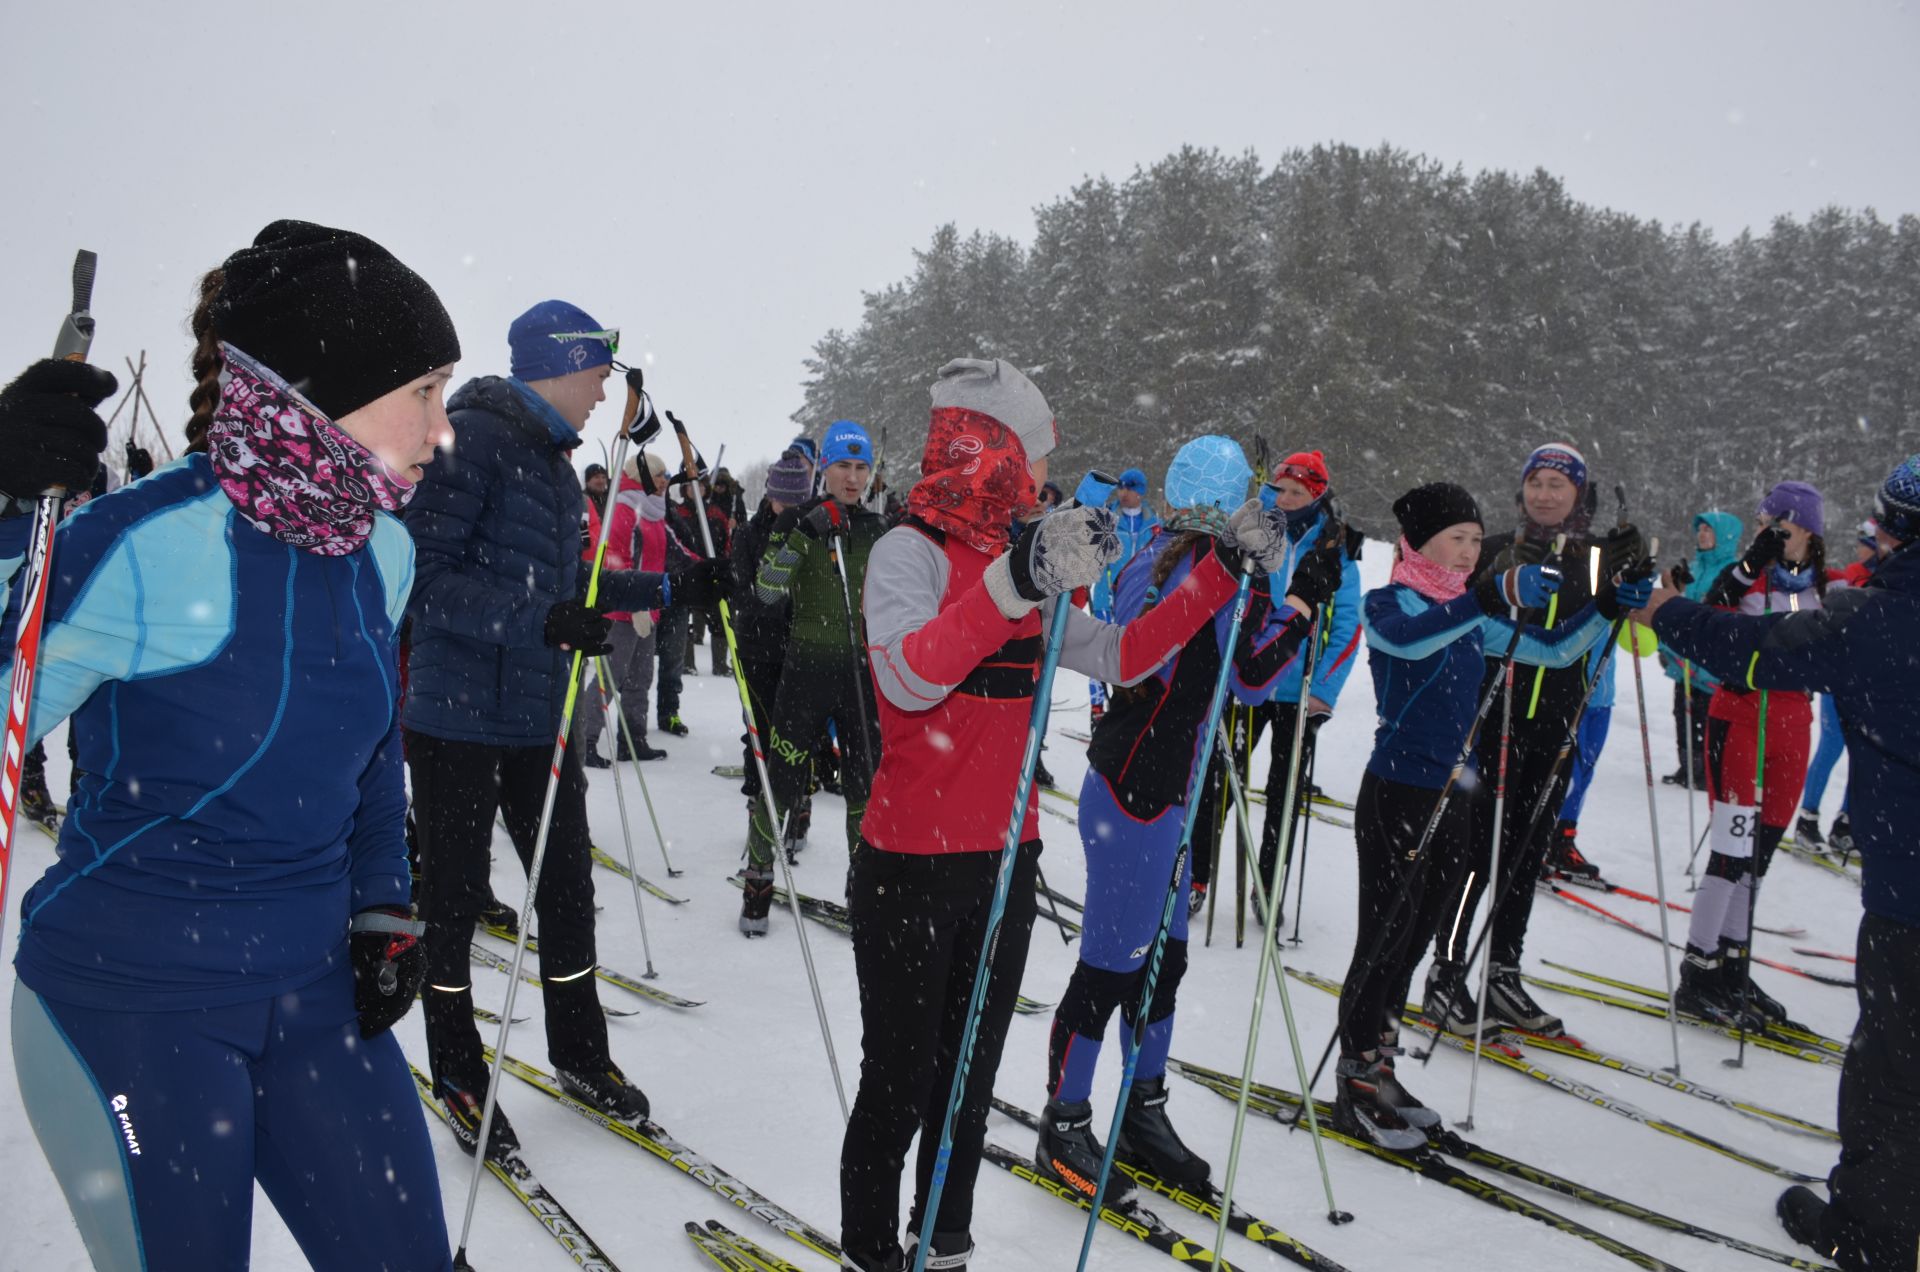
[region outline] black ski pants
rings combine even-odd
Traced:
[[[1224,764],[1217,746],[1209,747],[1208,771],[1202,783],[1191,852],[1193,882],[1211,886],[1230,831],[1238,844],[1237,818]],[[1271,704],[1258,704],[1250,708],[1230,699],[1223,708],[1222,721],[1228,732],[1237,771],[1244,776],[1250,772],[1250,758]]]
[[[448,740],[408,730],[404,739],[412,785],[421,871],[419,911],[426,924],[428,1045],[436,1073],[472,1074],[482,1055],[468,987],[473,975],[469,952],[480,908],[490,900],[489,855],[496,809],[504,821],[524,868],[530,865],[552,759],[552,746],[507,747]],[[571,747],[564,757],[536,899],[538,955],[551,1063],[560,1067],[591,1070],[610,1063],[606,1029],[592,972],[596,965],[594,896],[583,770]]]
[[[873,690],[863,666],[851,650],[816,647],[796,642],[789,645],[775,695],[768,739],[769,770],[776,807],[784,818],[802,806],[811,787],[816,750],[825,742],[829,722],[833,723],[843,759],[840,778],[847,812],[847,843],[856,843],[879,755],[867,753],[869,739],[877,747],[880,725],[871,705]],[[770,864],[770,859],[753,861],[757,867]]]
[[[1470,856],[1472,810],[1465,795],[1456,787],[1423,853],[1416,854],[1441,792],[1395,782],[1365,773],[1356,802],[1355,835],[1359,874],[1357,940],[1340,1001],[1342,1055],[1357,1056],[1378,1046],[1383,1032],[1396,1031],[1412,980],[1437,923],[1452,913],[1449,904]]]
[[[1527,695],[1516,684],[1515,725],[1508,763],[1504,816],[1501,820],[1500,878],[1496,881],[1490,948],[1495,963],[1518,965],[1523,951],[1539,877],[1568,782],[1572,758],[1556,766],[1556,758],[1567,731],[1559,723],[1524,730],[1519,726]],[[1434,956],[1463,962],[1473,947],[1475,917],[1491,873],[1500,741],[1499,726],[1502,704],[1496,699],[1476,746],[1478,780],[1471,797],[1472,820],[1470,865],[1456,903],[1438,929]]]
[[[911,1227],[918,1228],[930,1183],[989,915],[1001,853],[900,854],[863,846],[856,850],[850,874],[849,903],[863,1027],[859,1085],[844,1139],[841,1163],[842,1245],[858,1259],[881,1261],[900,1241],[898,1202],[906,1153],[916,1134],[920,1136]],[[968,1233],[990,1099],[1025,967],[1037,900],[1035,889],[1041,843],[1037,839],[1020,845],[998,939],[936,1224],[937,1233]]]
[[[1691,769],[1696,787],[1705,785],[1707,719],[1713,696],[1712,689],[1701,689],[1696,681],[1692,694],[1691,715],[1691,739],[1693,750]],[[1675,681],[1673,689],[1673,718],[1675,727],[1677,767],[1676,771],[1684,774],[1689,771],[1687,749],[1689,716],[1687,687],[1683,682]]]
[[[1839,1091],[1840,1160],[1828,1177],[1832,1201],[1822,1234],[1837,1246],[1836,1261],[1849,1272],[1913,1267],[1920,1244],[1920,1204],[1916,1204],[1916,1181],[1920,1179],[1920,991],[1920,928],[1868,913],[1860,925],[1857,948],[1856,992],[1860,1015],[1844,1064]]]

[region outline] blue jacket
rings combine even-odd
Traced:
[[[1831,694],[1841,717],[1849,754],[1848,811],[1863,863],[1863,904],[1869,913],[1920,928],[1920,748],[1920,663],[1912,653],[1920,631],[1920,545],[1907,544],[1886,559],[1867,586],[1831,590],[1821,610],[1747,617],[1684,600],[1668,601],[1654,618],[1655,631],[1678,655],[1696,660],[1725,680],[1748,687],[1816,691]]]
[[[1390,584],[1366,594],[1363,619],[1373,675],[1378,722],[1368,772],[1398,783],[1432,789],[1443,787],[1467,740],[1487,670],[1486,658],[1503,656],[1513,638],[1513,625],[1505,619],[1486,616],[1473,590],[1438,605],[1405,584]],[[1606,636],[1611,627],[1590,604],[1571,619],[1550,630],[1528,625],[1517,646],[1516,660],[1527,665],[1569,667]],[[1516,706],[1524,705],[1525,686],[1516,678]]]
[[[1715,582],[1727,567],[1739,560],[1744,529],[1742,521],[1732,513],[1714,510],[1695,515],[1692,524],[1695,532],[1702,523],[1714,528],[1717,545],[1711,550],[1693,553],[1690,567],[1694,578],[1684,591],[1689,600],[1704,602]],[[1704,667],[1694,664],[1689,675],[1673,652],[1662,646],[1659,659],[1668,677],[1683,684],[1689,678],[1695,689],[1711,692],[1720,680]]]
[[[1089,609],[1093,615],[1106,621],[1113,621],[1114,589],[1123,569],[1148,543],[1163,522],[1143,503],[1134,517],[1116,508],[1115,514],[1121,548],[1120,556],[1104,570],[1091,591]]]
[[[1333,599],[1325,609],[1311,695],[1334,706],[1355,664],[1360,643],[1361,597],[1360,569],[1356,561],[1344,560],[1340,584]],[[1284,598],[1294,569],[1302,552],[1301,544],[1310,544],[1323,532],[1324,509],[1299,525],[1287,524],[1288,560],[1284,568],[1269,575],[1271,594],[1278,600]],[[1289,664],[1276,683],[1271,701],[1296,705],[1301,699],[1301,684],[1306,664],[1304,658]],[[1263,495],[1272,488],[1263,486]]]
[[[413,546],[397,519],[380,514],[365,548],[333,558],[287,547],[240,518],[198,454],[82,507],[57,531],[29,742],[70,716],[80,772],[52,866],[22,897],[18,972],[25,985],[54,1000],[110,1010],[183,1010],[252,1001],[299,989],[340,965],[353,911],[409,902],[394,639],[413,574]],[[13,580],[29,535],[28,517],[0,522],[0,580]],[[18,599],[0,622],[0,658],[12,661]]]
[[[568,454],[581,439],[545,401],[515,379],[484,377],[466,383],[447,403],[457,442],[430,465],[404,517],[418,553],[417,578],[407,612],[411,622],[408,696],[402,710],[405,727],[434,737],[500,746],[551,745],[560,726],[571,656],[544,643],[545,619],[553,604],[584,595],[588,579],[580,561],[587,503]],[[661,609],[669,599],[662,574],[606,571],[601,574],[599,600],[606,611]]]

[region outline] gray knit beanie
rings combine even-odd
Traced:
[[[1053,412],[1038,388],[1024,374],[1004,359],[989,360],[960,358],[944,365],[930,390],[932,408],[962,408],[990,416],[1017,434],[1030,464],[1049,455],[1059,441]]]

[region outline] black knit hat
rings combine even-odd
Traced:
[[[356,233],[293,220],[279,220],[262,229],[251,246],[234,253],[223,265],[225,280],[212,314],[214,334],[273,370],[334,420],[461,356],[459,342],[451,318],[430,285],[378,244]]]
[[[1407,542],[1417,550],[1439,533],[1451,526],[1467,522],[1485,525],[1473,495],[1460,486],[1445,482],[1434,482],[1410,490],[1394,503],[1392,508]]]

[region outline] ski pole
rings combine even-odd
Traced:
[[[40,493],[36,501],[26,560],[21,571],[20,607],[12,656],[4,752],[0,764],[0,925],[4,920],[17,811],[22,785],[22,769],[28,748],[26,740],[33,689],[40,661],[40,642],[55,533],[65,489],[56,487]],[[96,326],[89,309],[98,256],[83,249],[76,254],[72,272],[72,304],[55,340],[54,359],[86,361]]]
[[[1058,903],[1052,890],[1046,882],[1044,871],[1036,863],[1036,880],[1041,893],[1046,899],[1052,920],[1061,937],[1063,945],[1070,945],[1074,938],[1059,912]]]
[[[1243,947],[1245,934],[1248,852],[1249,846],[1236,827],[1235,884],[1235,949]],[[1227,768],[1236,768],[1244,760],[1247,768],[1243,780],[1250,782],[1252,733],[1253,729],[1251,709],[1235,706],[1227,712],[1235,722],[1234,736],[1236,740],[1235,750],[1224,762]],[[1220,790],[1221,801],[1219,838],[1223,846],[1225,834],[1227,780],[1223,778]]]
[[[1694,845],[1689,857],[1689,874],[1692,874],[1692,866],[1710,834],[1711,824],[1707,827],[1701,830],[1694,841]],[[1697,892],[1698,888],[1697,880],[1692,880],[1689,885],[1689,892]]]
[[[1311,800],[1317,761],[1317,746],[1306,758],[1306,788],[1302,793],[1300,810],[1294,814],[1294,821],[1288,824],[1298,824],[1300,839],[1300,875],[1296,894],[1294,931],[1289,941],[1296,946],[1301,944],[1300,928],[1304,909],[1304,894],[1312,818],[1306,809]],[[1315,728],[1309,723],[1303,728],[1300,745],[1307,746],[1307,731]],[[1307,700],[1311,695],[1303,692],[1303,701],[1298,705],[1303,714],[1307,709]]]
[[[785,839],[787,822],[775,805],[763,747],[755,721],[732,621],[730,604],[723,594],[716,605],[728,648],[744,724],[751,742],[761,794],[767,810],[768,826],[778,832],[773,854],[784,877],[796,933],[844,1123],[851,1117],[808,937],[798,889],[792,875],[791,864],[778,844]],[[686,487],[695,503],[696,518],[706,556],[713,560],[715,553],[703,497],[698,486],[702,464],[682,422],[669,412],[666,417],[674,430],[681,450]]]
[[[851,602],[850,583],[845,560],[844,532],[841,528],[843,514],[836,500],[829,499],[827,506],[836,531],[829,537],[829,553],[839,577],[849,641],[855,657],[853,668],[854,676],[855,706],[858,713],[867,781],[870,787],[878,754],[873,742],[867,703],[867,677],[864,642],[860,636]]]
[[[1626,633],[1630,641],[1645,774],[1651,841],[1654,859],[1656,890],[1659,899],[1662,957],[1667,987],[1669,1023],[1674,1060],[1672,1071],[1677,1078],[1681,1073],[1675,988],[1660,834],[1655,799],[1655,785],[1641,656],[1637,641],[1638,625],[1629,620]],[[1657,557],[1658,539],[1650,544],[1652,554]],[[1692,797],[1689,789],[1688,802],[1691,810]]]
[[[503,1061],[506,1057],[515,1001],[533,922],[538,885],[551,832],[559,782],[582,678],[584,650],[573,649],[565,695],[533,850],[527,869],[527,885],[490,1072],[454,1263],[456,1269],[471,1269],[466,1256],[481,1175],[485,1171]],[[639,411],[644,398],[641,371],[634,369],[627,372],[629,392],[614,453],[624,461],[624,450],[631,440],[642,445],[659,431],[659,423],[649,409],[643,420]],[[603,517],[585,596],[589,609],[596,604],[611,520]]]
[[[1281,955],[1274,902],[1286,859],[1290,855],[1295,822],[1287,819],[1270,883],[1254,872],[1255,901],[1262,918],[1265,932],[1256,978],[1241,1078],[1237,1089],[1234,1129],[1219,1210],[1212,1268],[1218,1272],[1236,1181],[1269,972],[1276,980],[1297,1076],[1307,1091],[1304,1055],[1300,1047]],[[1353,1215],[1338,1208],[1334,1195],[1317,1118],[1310,1095],[1303,1099],[1327,1201],[1329,1221],[1337,1225],[1351,1221]],[[1304,700],[1296,717],[1285,791],[1289,809],[1297,795],[1306,717]],[[1229,777],[1240,836],[1251,838],[1245,791],[1237,772],[1229,765]],[[1302,687],[1311,685],[1318,654],[1318,616],[1309,631]],[[1227,739],[1216,731],[1216,742],[1224,745]]]
[[[1516,645],[1510,651],[1502,669],[1502,726],[1497,751],[1495,795],[1488,891],[1499,895],[1498,885],[1502,855],[1507,783],[1511,746]],[[1491,952],[1482,959],[1479,995],[1476,1006],[1475,1043],[1470,1070],[1470,1086],[1466,1117],[1458,1124],[1461,1129],[1473,1131],[1481,1041],[1484,1036],[1487,994],[1490,983]],[[1510,612],[1516,629],[1521,628],[1519,607],[1515,605]],[[1557,590],[1550,599],[1549,613],[1558,597]],[[1497,905],[1488,910],[1489,927]],[[1535,695],[1536,704],[1540,682],[1536,676]]]
[[[1077,1272],[1084,1272],[1103,1210],[1107,1184],[1137,1067],[1175,907],[1186,900],[1180,894],[1198,818],[1200,797],[1213,747],[1202,742],[1197,748],[1188,784],[1182,828],[1156,932],[1147,955],[1144,983],[1131,1030],[1126,1034],[1122,1077],[1096,1187],[1078,1259]],[[1233,661],[1250,596],[1253,562],[1245,560],[1240,571],[1229,624],[1200,739],[1210,739],[1218,727],[1233,671]],[[1263,939],[1263,948],[1272,944]]]
[[[1484,689],[1459,753],[1436,799],[1434,808],[1413,851],[1408,855],[1409,865],[1406,875],[1374,937],[1369,953],[1360,965],[1371,969],[1382,953],[1398,918],[1417,882],[1423,879],[1433,838],[1444,817],[1448,802],[1472,758],[1482,725],[1501,686],[1499,678],[1491,678]],[[1343,1003],[1336,1027],[1325,1046],[1310,1081],[1304,1089],[1309,1092],[1317,1084],[1348,1020],[1351,1008]],[[1506,657],[1512,657],[1525,630],[1522,625],[1515,628]],[[1297,1110],[1289,1123],[1291,1129],[1298,1129],[1302,1110]]]
[[[1056,675],[1072,600],[1070,596],[1054,597],[1039,675],[1035,684],[1021,766],[970,995],[967,1015],[956,1056],[954,1076],[944,1111],[912,1272],[924,1272],[953,1151],[955,1118],[964,1099],[981,1018],[986,1000],[1001,927],[1037,767],[1051,709],[1051,688]],[[1081,494],[1103,485],[1110,492],[1119,482],[1103,473],[1090,472],[1073,498],[1066,500],[1055,512],[1082,504]]]
[[[645,980],[658,978],[651,955],[650,940],[641,895],[619,763],[617,757],[611,769],[619,816],[623,847],[636,914],[638,920],[646,965]],[[617,686],[612,680],[609,660],[603,655],[595,658],[599,691],[603,710],[612,718],[620,710]],[[621,735],[624,719],[614,725],[616,739]],[[610,496],[617,496],[617,482],[610,487]],[[620,450],[624,443],[617,440],[615,450]]]

